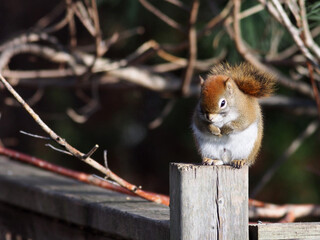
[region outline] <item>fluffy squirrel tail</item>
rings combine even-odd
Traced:
[[[210,76],[215,75],[223,75],[232,78],[236,83],[240,90],[246,94],[250,95],[257,98],[266,97],[270,96],[274,92],[276,80],[274,76],[266,72],[260,71],[250,64],[248,63],[242,63],[236,66],[231,66],[227,63],[222,63],[224,64],[219,64],[213,67],[211,71]]]

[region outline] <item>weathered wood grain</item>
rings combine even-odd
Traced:
[[[46,216],[11,205],[0,202],[0,240],[6,240],[11,239],[16,240],[20,239],[45,240],[73,240],[71,239],[80,240],[123,240],[123,238],[106,234],[105,232],[94,230],[86,226],[81,226],[73,224],[60,220]]]
[[[302,222],[300,223],[278,223],[254,224],[250,224],[250,236],[252,240],[310,240],[320,240],[320,222]]]
[[[0,157],[0,201],[25,209],[51,217],[57,218],[70,223],[88,227],[122,239],[169,239],[169,208],[158,204],[148,202],[139,198],[131,197],[89,185],[30,166]]]
[[[236,169],[226,166],[200,166],[189,164],[179,164],[173,163],[170,167],[170,194],[171,198],[170,209],[170,235],[172,240],[178,239],[187,240],[195,239],[226,240],[248,240],[248,168]]]

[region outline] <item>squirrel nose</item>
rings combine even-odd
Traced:
[[[216,119],[217,115],[218,114],[209,113],[205,113],[206,119],[211,122],[212,122]]]
[[[204,114],[206,119],[209,121],[210,121],[209,115],[211,114],[208,113],[206,113]]]

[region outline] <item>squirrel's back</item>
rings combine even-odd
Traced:
[[[242,63],[236,66],[232,66],[227,63],[222,63],[224,64],[219,64],[213,67],[210,72],[209,76],[216,76],[221,75],[229,77],[233,79],[237,85],[240,90],[246,94],[257,98],[270,96],[273,93],[276,81],[274,77],[270,73],[260,71],[250,64],[248,63]]]

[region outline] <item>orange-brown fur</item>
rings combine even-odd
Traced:
[[[269,96],[274,90],[275,79],[272,75],[258,71],[252,65],[245,63],[233,67],[226,63],[215,66],[207,78],[201,85],[201,95],[199,104],[193,117],[193,121],[198,130],[202,132],[210,132],[215,137],[221,137],[221,136],[243,131],[256,121],[258,125],[258,135],[254,143],[253,149],[247,159],[237,159],[232,161],[231,165],[238,168],[245,164],[250,165],[254,162],[260,148],[263,134],[263,120],[260,107],[257,98]],[[238,117],[219,128],[207,121],[203,115],[208,114],[223,114],[223,109],[220,109],[218,103],[221,98],[224,98],[232,108],[237,110]],[[202,163],[207,163],[214,160],[204,157]]]
[[[248,95],[258,98],[263,97],[267,97],[271,95],[274,90],[275,82],[275,78],[270,74],[266,72],[262,72],[258,70],[249,63],[242,63],[236,66],[231,66],[227,63],[219,64],[212,68],[209,78],[213,76],[222,75],[226,77],[232,78],[236,83],[241,91]]]
[[[218,99],[225,91],[225,83],[228,78],[224,76],[210,76],[204,83],[202,87],[201,102],[203,109],[204,110],[208,112],[214,111],[217,107],[216,104],[218,100]]]

